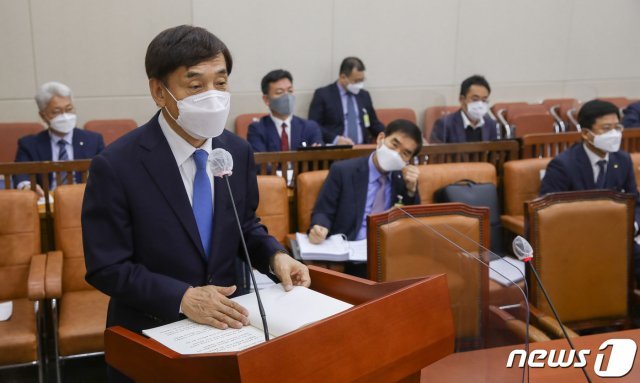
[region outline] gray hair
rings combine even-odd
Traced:
[[[47,106],[53,97],[56,96],[73,98],[73,94],[70,88],[62,83],[56,82],[47,82],[40,87],[35,96],[35,100],[37,104],[39,111],[43,111]]]

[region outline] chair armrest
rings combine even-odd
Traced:
[[[45,299],[45,270],[47,257],[43,254],[33,255],[31,259],[28,278],[28,296],[30,300],[35,301]]]
[[[518,337],[519,340],[524,341],[527,337],[527,325],[525,321],[517,318],[510,313],[498,307],[491,305],[489,309],[492,315],[492,320],[500,320],[505,329]],[[530,342],[547,341],[551,339],[542,331],[536,327],[530,324],[528,331],[528,338]]]
[[[45,281],[46,298],[53,299],[62,297],[62,278],[63,256],[62,251],[54,251],[47,254],[47,259]]]
[[[531,315],[535,320],[537,325],[542,328],[545,332],[555,338],[565,338],[560,324],[554,317],[549,316],[538,309],[534,306],[530,304],[530,311]],[[575,338],[580,336],[577,333],[566,326],[564,326],[565,331],[570,338]]]

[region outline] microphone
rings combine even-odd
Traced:
[[[265,341],[269,341],[269,335],[268,326],[264,309],[257,285],[242,229],[235,203],[235,202],[228,178],[228,176],[232,175],[233,165],[233,158],[229,152],[221,148],[215,148],[210,154],[208,159],[210,168],[214,177],[220,177],[225,179],[239,231],[246,261],[250,270],[250,276],[255,293],[263,326]]]
[[[534,266],[533,262],[529,262],[533,259],[533,249],[529,242],[524,238],[520,236],[517,236],[512,243],[513,250],[516,257],[529,265],[541,289],[546,300],[549,304],[555,318],[558,322],[563,333],[571,349],[575,352],[575,348],[571,340],[567,334],[563,323],[560,319],[558,314]],[[584,366],[581,368],[587,381],[591,383],[590,378]]]

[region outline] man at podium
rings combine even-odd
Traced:
[[[92,161],[82,209],[83,239],[88,282],[111,297],[106,326],[118,325],[137,332],[188,317],[196,322],[220,328],[238,328],[248,323],[246,310],[228,298],[236,292],[238,264],[243,254],[241,239],[226,181],[213,175],[207,158],[214,148],[222,148],[230,153],[234,163],[233,174],[228,177],[249,253],[256,268],[265,273],[273,272],[289,291],[293,285],[310,285],[308,268],[288,255],[280,244],[270,235],[254,214],[259,200],[253,154],[248,143],[224,129],[229,111],[228,77],[232,68],[231,55],[224,43],[205,29],[184,25],[162,31],[148,46],[145,61],[151,96],[160,110],[145,124],[118,140]],[[116,371],[110,371],[111,380],[124,380]]]

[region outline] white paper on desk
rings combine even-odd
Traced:
[[[5,321],[9,319],[11,317],[12,313],[13,306],[12,301],[8,301],[6,302],[0,303],[0,321]]]
[[[295,286],[290,292],[285,292],[281,284],[260,290],[260,295],[266,315],[270,335],[279,336],[351,308],[352,305],[301,286]],[[249,310],[249,318],[251,325],[262,329],[262,322],[255,294],[251,293],[232,299]]]
[[[45,203],[45,199],[44,197],[40,197],[37,202],[38,205],[44,205]],[[49,195],[49,203],[52,204],[54,202],[53,197],[50,193]]]
[[[350,249],[349,258],[350,261],[367,261],[367,239],[356,241],[348,241],[348,245]]]
[[[512,282],[516,283],[522,281],[525,270],[524,262],[510,257],[503,257],[505,258],[492,260],[489,264],[490,265],[489,276],[493,280],[504,286],[510,286]]]

